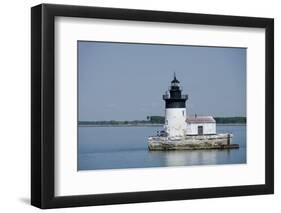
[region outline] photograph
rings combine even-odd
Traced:
[[[234,12],[209,11],[210,5],[201,13],[190,10],[155,10],[125,7],[101,7],[97,6],[52,4],[44,3],[31,7],[31,41],[31,106],[30,175],[31,179],[30,204],[42,209],[185,200],[259,195],[274,194],[274,18],[264,17],[250,12],[238,14]],[[231,205],[225,198],[222,203],[225,207]],[[199,209],[197,203],[193,209]],[[247,206],[252,209],[253,203]]]
[[[78,89],[77,105],[78,112],[77,133],[77,148],[78,152],[77,171],[93,170],[191,166],[219,166],[233,164],[247,164],[247,142],[246,138],[247,122],[246,102],[247,47],[204,46],[169,44],[143,43],[134,43],[103,41],[93,41],[77,40],[77,69]]]

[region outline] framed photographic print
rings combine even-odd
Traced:
[[[172,12],[42,4],[31,8],[31,78],[32,113],[31,164],[31,204],[41,208],[51,208],[175,200],[266,194],[274,193],[274,19],[265,18],[229,16]]]

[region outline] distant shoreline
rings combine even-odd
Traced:
[[[165,117],[163,116],[147,116],[147,120],[141,120],[121,121],[116,120],[102,121],[78,121],[78,126],[105,127],[154,127],[163,126],[165,122]],[[246,125],[246,117],[241,117],[238,116],[234,117],[214,117],[215,120],[217,125],[225,125],[223,126],[229,125],[233,126],[235,125],[239,126],[244,125]]]
[[[101,125],[95,124],[78,124],[78,127],[163,127],[163,124],[139,124],[135,125],[131,124],[105,124]],[[222,123],[220,124],[220,123],[215,125],[220,126],[244,126],[247,124],[245,123],[231,123],[225,124],[227,123]]]

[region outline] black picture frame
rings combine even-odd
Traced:
[[[161,201],[206,198],[268,194],[274,193],[274,20],[270,18],[264,18],[233,16],[201,14],[157,11],[105,8],[99,7],[75,6],[46,4],[42,4],[31,8],[31,124],[31,204],[37,207],[45,209],[53,208],[98,205],[131,203]],[[54,21],[57,16],[110,19],[153,22],[230,26],[258,28],[264,28],[266,33],[265,62],[266,107],[265,164],[265,184],[260,185],[230,186],[209,188],[185,189],[121,193],[65,196],[56,197],[54,194],[55,185],[54,154],[55,113],[54,56]]]

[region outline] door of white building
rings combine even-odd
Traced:
[[[203,135],[203,126],[198,126],[198,135]]]

